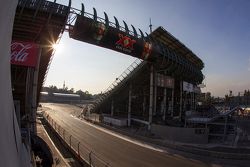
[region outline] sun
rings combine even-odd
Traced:
[[[62,48],[61,43],[53,43],[52,46],[52,50],[53,48],[54,52],[59,53],[60,52],[61,53]]]
[[[57,43],[53,44],[52,43],[52,47],[54,50],[58,50],[59,46],[59,44],[55,44]]]

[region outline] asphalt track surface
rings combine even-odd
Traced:
[[[80,110],[80,108],[71,105],[61,104],[54,104],[44,103],[42,107],[47,107],[51,109],[46,112],[63,128],[68,131],[76,138],[82,143],[92,150],[100,156],[113,167],[209,167],[217,167],[220,165],[211,164],[181,156],[177,154],[170,153],[169,151],[160,149],[135,142],[128,140],[108,132],[105,129],[91,125],[91,124],[73,117],[72,114],[73,113]]]

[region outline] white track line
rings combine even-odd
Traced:
[[[150,145],[146,143],[139,141],[135,139],[130,138],[130,137],[119,134],[116,133],[101,127],[95,125],[84,120],[82,120],[72,115],[71,116],[78,120],[83,122],[99,130],[116,137],[124,140],[129,142],[140,146],[143,147],[156,151],[161,152],[168,153],[167,151],[158,147]]]

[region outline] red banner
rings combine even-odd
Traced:
[[[11,64],[19,65],[24,66],[34,67],[37,65],[38,53],[38,45],[34,43],[29,42],[13,41],[12,40],[11,49]]]

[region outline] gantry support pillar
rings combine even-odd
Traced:
[[[128,126],[132,125],[131,124],[131,107],[132,93],[132,85],[130,82],[129,88],[128,101]]]
[[[148,122],[149,122],[148,126],[148,130],[151,130],[152,119],[153,107],[154,93],[153,95],[154,87],[154,69],[153,64],[151,64],[150,71],[150,90],[149,105],[149,118]]]
[[[166,119],[166,109],[167,111],[166,106],[166,99],[167,93],[167,89],[168,88],[164,87],[164,91],[163,102],[163,121],[167,120]]]
[[[181,79],[180,82],[180,105],[179,109],[180,108],[179,118],[181,121],[182,116],[182,112],[183,98],[183,83]]]
[[[113,118],[114,114],[114,100],[112,98],[111,105],[111,115]]]

